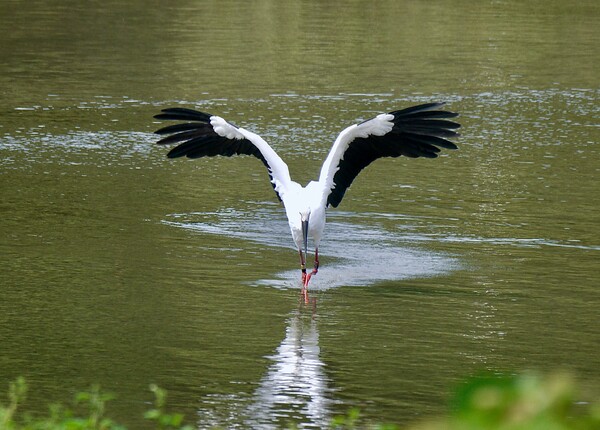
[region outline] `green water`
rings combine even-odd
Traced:
[[[294,422],[303,428],[317,428],[353,405],[375,420],[402,424],[443,411],[451,386],[476,371],[569,370],[582,382],[582,400],[599,386],[600,222],[598,72],[600,65],[600,6],[595,2],[373,2],[141,2],[7,1],[0,3],[2,119],[0,125],[0,387],[22,374],[33,388],[27,406],[42,412],[50,401],[68,401],[74,392],[97,382],[119,399],[108,406],[110,415],[134,428],[145,428],[140,416],[151,400],[148,384],[157,383],[170,391],[170,405],[202,428],[210,426],[267,428]],[[445,99],[463,125],[460,149],[435,160],[383,159],[360,174],[338,209],[330,211],[321,250],[322,269],[311,285],[317,308],[300,304],[298,263],[283,211],[275,197],[262,165],[254,159],[167,160],[152,131],[160,126],[151,116],[168,106],[195,107],[222,116],[261,135],[283,156],[296,182],[314,180],[336,134],[350,124],[385,111]]]

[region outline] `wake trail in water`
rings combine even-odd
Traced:
[[[457,258],[441,253],[408,246],[402,235],[372,225],[366,226],[337,220],[335,215],[328,215],[331,220],[327,224],[319,252],[333,260],[319,270],[318,275],[311,279],[311,287],[322,290],[346,286],[365,286],[383,282],[443,275],[456,270],[459,266]],[[294,249],[287,221],[282,215],[269,210],[254,211],[251,216],[243,212],[229,209],[215,213],[170,214],[175,221],[164,221],[170,225],[205,233],[237,238],[273,247]],[[295,269],[279,272],[271,279],[260,279],[252,282],[253,285],[267,286],[282,289],[299,288],[299,270]]]

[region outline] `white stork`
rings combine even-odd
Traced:
[[[319,266],[318,249],[326,221],[326,208],[330,206],[337,207],[352,182],[362,169],[378,158],[398,156],[436,158],[441,148],[457,149],[456,145],[447,139],[459,136],[455,130],[461,125],[448,119],[459,115],[449,111],[439,110],[445,103],[429,103],[378,115],[359,124],[355,124],[344,129],[336,139],[321,169],[318,181],[312,181],[305,187],[291,180],[287,165],[259,135],[231,123],[218,116],[185,108],[166,108],[153,118],[161,120],[176,120],[185,122],[167,126],[156,131],[160,135],[169,135],[156,142],[160,144],[180,143],[166,155],[170,158],[185,157],[192,158],[240,155],[252,155],[261,160],[266,167],[275,193],[285,208],[292,236],[300,255],[302,278],[302,290],[306,298],[308,284],[311,276],[317,273]],[[307,274],[308,237],[312,238],[314,249],[314,268]]]

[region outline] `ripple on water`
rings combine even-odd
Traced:
[[[342,217],[330,216],[331,220],[327,224],[320,252],[334,260],[326,266],[320,269],[318,277],[313,278],[310,284],[317,288],[323,290],[345,286],[365,286],[382,282],[441,275],[457,270],[460,266],[458,259],[445,253],[436,252],[416,247],[407,243],[404,236],[372,225],[366,226],[348,222]],[[292,243],[287,222],[279,212],[274,210],[261,210],[248,217],[232,208],[216,213],[173,214],[169,216],[175,221],[165,221],[167,224],[204,233],[234,237],[274,247],[292,248]],[[273,279],[257,279],[251,284],[285,289],[298,287],[298,270],[287,270],[276,274]],[[243,229],[240,229],[240,219],[244,219]]]

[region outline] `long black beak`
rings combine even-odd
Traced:
[[[307,261],[308,255],[308,250],[307,252],[308,244],[308,224],[309,220],[307,219],[302,221],[301,222],[302,231],[304,250],[304,257],[305,261]]]

